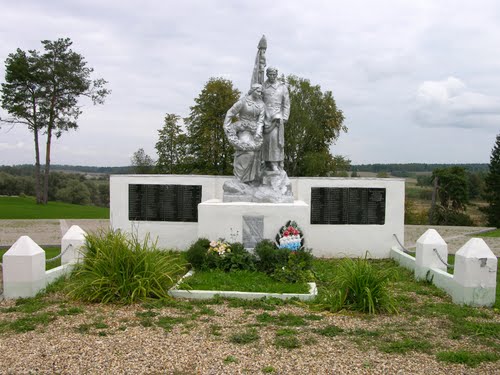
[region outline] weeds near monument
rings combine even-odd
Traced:
[[[83,263],[73,273],[68,286],[69,295],[77,299],[90,302],[105,302],[131,303],[150,298],[162,298],[167,296],[168,290],[185,270],[184,265],[179,254],[157,250],[155,243],[150,243],[148,236],[142,243],[135,237],[131,238],[120,232],[110,231],[87,236],[85,247],[86,251]]]

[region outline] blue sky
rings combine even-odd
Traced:
[[[263,33],[268,39],[267,61],[285,75],[293,74],[306,78],[332,92],[339,108],[344,112],[349,133],[343,133],[331,151],[348,157],[354,164],[406,162],[447,163],[488,163],[496,134],[500,133],[500,3],[492,0],[461,1],[308,1],[228,1],[94,1],[14,1],[0,0],[0,62],[17,49],[41,49],[40,40],[70,37],[73,42],[73,50],[84,55],[89,65],[95,69],[94,76],[106,79],[112,92],[103,106],[93,106],[84,100],[79,130],[66,133],[53,145],[52,164],[112,166],[127,165],[133,152],[142,147],[154,158],[158,129],[162,126],[165,112],[185,117],[207,80],[219,76],[230,79],[242,93],[248,89],[257,43]],[[4,126],[0,130],[0,164],[34,163],[32,135],[25,128]]]

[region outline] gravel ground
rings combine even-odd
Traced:
[[[491,351],[491,348],[482,347],[466,338],[462,340],[449,340],[446,323],[437,319],[417,319],[406,315],[368,317],[363,315],[319,313],[324,319],[308,322],[307,326],[294,328],[299,332],[301,347],[294,349],[277,348],[274,342],[277,330],[284,328],[271,325],[259,326],[255,316],[265,311],[229,307],[227,303],[208,307],[214,311],[207,314],[199,306],[188,312],[173,308],[163,308],[155,311],[162,316],[186,318],[184,322],[176,324],[168,331],[156,326],[143,327],[137,314],[146,310],[141,305],[125,306],[76,304],[56,295],[55,300],[45,311],[57,311],[63,306],[80,306],[84,313],[72,316],[57,316],[55,321],[25,333],[0,333],[0,374],[187,374],[263,374],[265,369],[278,374],[500,374],[500,362],[484,363],[475,368],[436,361],[435,354],[412,352],[405,354],[383,353],[363,338],[346,335],[327,337],[315,333],[314,328],[335,325],[347,331],[358,329],[372,330],[399,327],[396,331],[419,335],[423,332],[441,350],[454,350]],[[28,234],[39,244],[58,244],[62,232],[75,223],[88,231],[109,227],[108,220],[0,220],[0,245],[9,246],[22,234]],[[449,244],[450,252],[454,252],[468,240],[467,234],[483,228],[439,227],[438,231]],[[230,343],[231,334],[248,329],[248,325],[255,327],[259,335],[258,341],[245,345]],[[422,226],[405,226],[405,245],[410,247],[428,227]],[[303,316],[312,313],[303,307],[283,306],[268,314],[291,313]],[[0,313],[0,332],[3,322],[22,317],[22,313]],[[499,239],[486,239],[498,256],[500,249]],[[0,311],[14,305],[14,301],[1,301]],[[500,317],[497,313],[494,319],[500,324]],[[96,323],[100,323],[102,328],[95,328]],[[227,360],[231,356],[235,361]]]
[[[231,343],[230,338],[232,334],[248,329],[248,325],[256,326],[256,316],[265,311],[234,308],[224,305],[208,306],[212,311],[211,315],[199,315],[193,319],[193,312],[200,311],[196,308],[188,313],[171,308],[156,310],[160,315],[156,318],[165,316],[187,318],[187,322],[176,324],[170,332],[159,327],[143,327],[135,313],[145,311],[140,305],[122,307],[103,305],[82,305],[84,313],[74,316],[59,317],[47,326],[30,332],[18,334],[0,334],[0,374],[178,374],[262,374],[264,369],[272,367],[278,374],[498,374],[499,363],[484,363],[475,369],[460,365],[438,362],[434,355],[415,352],[404,354],[387,354],[376,349],[373,344],[365,345],[362,340],[357,342],[349,335],[326,337],[314,332],[315,328],[334,325],[347,331],[357,329],[372,330],[397,325],[404,327],[409,323],[406,316],[378,316],[368,319],[363,315],[319,314],[324,319],[308,322],[307,326],[295,327],[302,346],[296,349],[277,348],[274,342],[277,330],[284,328],[272,325],[257,326],[258,340],[248,344]],[[453,350],[468,346],[466,342],[448,339],[439,326],[439,322],[419,320],[417,329],[428,330],[433,342],[444,349]],[[302,316],[311,313],[301,307],[285,306],[268,314],[291,313]],[[87,332],[78,332],[78,326],[93,325],[97,321],[101,323],[101,329],[92,328]],[[234,362],[228,363],[227,356],[233,356]],[[5,300],[0,307],[5,307],[9,305]]]

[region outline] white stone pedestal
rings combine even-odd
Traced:
[[[243,242],[243,217],[255,217],[263,220],[263,238],[273,240],[281,227],[289,220],[293,220],[300,224],[309,222],[309,216],[310,214],[309,205],[302,201],[295,201],[292,203],[261,203],[239,202],[223,202],[217,199],[212,199],[199,204],[198,207],[198,238],[206,238],[210,240],[215,240],[221,238],[231,242]]]

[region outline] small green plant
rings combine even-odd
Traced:
[[[245,331],[236,333],[230,336],[230,339],[229,339],[231,343],[242,344],[247,344],[256,341],[260,339],[260,337],[256,329],[254,328],[250,328]]]
[[[463,350],[459,351],[448,351],[438,352],[436,355],[437,360],[445,362],[454,363],[459,363],[464,364],[470,367],[475,367],[484,362],[492,362],[500,360],[500,355],[496,353],[487,352],[483,352],[475,353]]]
[[[304,326],[308,324],[303,317],[299,316],[289,313],[281,313],[278,315],[271,315],[267,313],[264,313],[256,316],[256,318],[259,323],[272,324],[280,326]]]
[[[292,349],[300,348],[301,344],[299,340],[296,336],[291,336],[287,335],[289,336],[276,336],[274,342],[275,346],[279,348]]]
[[[160,317],[159,317],[156,323],[156,325],[162,328],[166,331],[171,331],[176,324],[184,323],[187,319],[182,317],[162,316]]]
[[[58,311],[58,315],[63,316],[68,316],[75,315],[83,313],[84,310],[82,308],[76,307],[72,307],[68,308],[62,308],[62,309]]]
[[[330,325],[322,328],[315,329],[314,332],[327,337],[334,337],[342,333],[343,333],[344,330],[334,325]]]
[[[86,249],[83,264],[76,269],[69,282],[68,289],[69,295],[77,299],[92,302],[110,302],[131,303],[149,298],[165,298],[169,289],[175,281],[185,270],[178,254],[158,250],[155,244],[150,244],[148,236],[142,243],[135,237],[128,237],[119,231],[109,231],[86,236],[85,249]]]
[[[225,363],[223,364],[237,363],[239,362],[237,358],[233,356],[230,355],[226,357],[223,362]]]
[[[263,374],[264,373],[267,374],[276,372],[276,369],[272,366],[267,366],[262,369]]]

